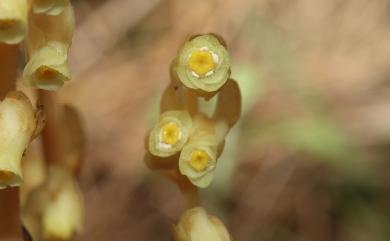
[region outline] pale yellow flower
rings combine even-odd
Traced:
[[[58,90],[65,82],[71,78],[68,62],[68,52],[71,45],[74,28],[74,13],[71,5],[69,4],[61,14],[54,16],[43,14],[31,14],[29,21],[29,29],[26,43],[28,62],[23,73],[23,81],[26,85],[47,90]]]
[[[63,169],[58,167],[51,167],[47,186],[46,186],[49,197],[48,201],[44,207],[42,215],[42,227],[43,237],[47,240],[70,240],[75,233],[81,230],[84,222],[84,208],[82,196],[75,178],[69,173]]]
[[[206,214],[208,213],[201,207],[196,207],[185,211],[181,218],[179,222],[174,228],[175,241],[230,241],[232,240],[229,233],[224,225],[217,217]]]
[[[149,145],[149,150],[153,155],[161,157],[167,157],[173,155],[181,150],[184,145],[187,141],[190,134],[192,130],[192,119],[187,111],[167,111],[160,115],[159,121],[151,131],[149,136],[148,147]]]
[[[215,136],[211,135],[203,135],[193,138],[191,138],[189,142],[184,146],[179,159],[179,169],[181,174],[187,176],[190,181],[195,185],[202,188],[209,186],[213,179],[215,170],[217,163],[217,144]]]
[[[194,132],[187,144],[183,148],[179,160],[179,170],[181,174],[187,176],[191,183],[199,187],[204,188],[208,186],[212,181],[214,177],[214,174],[217,163],[218,149],[218,139],[214,128],[214,124],[209,120],[197,117],[194,123]]]
[[[7,44],[16,44],[21,42],[25,38],[27,31],[27,25],[28,5],[27,0],[0,0],[0,42],[3,42]]]
[[[184,44],[180,49],[173,65],[174,70],[177,75],[179,80],[187,87],[193,89],[197,89],[208,92],[212,92],[217,90],[222,87],[230,76],[230,60],[229,55],[224,45],[213,35],[207,34],[203,35],[197,36],[186,42]]]
[[[44,13],[50,15],[57,15],[62,13],[62,12],[66,7],[69,3],[69,0],[34,0],[32,6],[33,12],[37,14]]]
[[[36,127],[35,112],[29,99],[21,92],[10,92],[0,104],[0,190],[8,186],[19,186],[22,182],[23,177],[21,167],[21,161],[23,154],[31,139]]]
[[[68,63],[68,47],[60,42],[48,42],[47,44],[34,53],[25,68],[23,73],[23,77],[24,83],[30,86],[42,89],[55,91],[59,89],[63,85],[65,81],[69,80],[71,77],[70,71]]]

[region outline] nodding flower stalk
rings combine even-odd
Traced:
[[[226,137],[231,129],[239,119],[241,111],[241,98],[239,86],[234,80],[230,79],[230,58],[224,40],[215,34],[194,35],[181,46],[176,57],[170,67],[171,82],[164,92],[160,104],[160,117],[150,132],[147,141],[147,151],[145,155],[145,162],[150,169],[159,171],[171,180],[177,184],[185,199],[187,211],[185,211],[179,223],[174,228],[175,241],[201,241],[205,240],[224,241],[231,241],[230,236],[225,227],[218,218],[208,215],[204,209],[199,206],[198,188],[205,188],[209,186],[214,178],[218,160],[223,151]],[[215,109],[214,113],[204,113],[206,109]]]
[[[216,217],[208,214],[202,207],[195,207],[184,212],[178,224],[174,226],[174,235],[176,241],[203,241],[207,240],[218,241],[232,241],[231,237],[223,223]]]
[[[148,153],[161,158],[152,158],[147,155],[145,160],[149,167],[157,170],[159,166],[165,169],[169,167],[175,167],[182,175],[186,176],[193,185],[204,188],[210,184],[213,178],[217,160],[223,149],[226,135],[238,120],[241,112],[241,99],[239,87],[235,81],[229,78],[230,74],[230,60],[225,41],[220,37],[214,34],[207,34],[203,35],[195,35],[183,44],[170,67],[171,84],[166,89],[161,100],[161,109],[162,113],[158,122],[149,134]],[[217,98],[217,105],[214,113],[209,117],[199,109],[199,98],[206,99],[206,105],[211,98]]]
[[[240,117],[241,113],[241,105],[242,107],[241,99],[241,95],[238,83],[234,79],[229,79],[225,85],[221,89],[218,95],[218,98],[215,110],[213,114],[212,118],[215,123],[216,127],[216,134],[219,142],[225,141],[224,140],[229,131],[238,121]]]
[[[2,42],[8,44],[17,44],[21,42],[25,38],[27,31],[27,22],[28,8],[28,4],[27,0],[1,0],[0,3],[0,43]]]
[[[68,62],[68,53],[71,46],[75,24],[73,7],[69,3],[62,11],[59,15],[54,15],[29,13],[29,28],[26,40],[27,54],[28,62],[23,73],[23,80],[26,85],[46,90],[58,90],[65,82],[71,78]]]
[[[24,151],[36,132],[39,122],[36,117],[36,111],[34,110],[30,101],[22,92],[15,91],[8,94],[4,100],[0,104],[0,182],[0,189],[10,186],[19,186],[22,182],[23,177],[21,167],[21,161]]]

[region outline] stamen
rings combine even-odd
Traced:
[[[208,166],[209,162],[209,156],[205,151],[199,150],[194,150],[191,155],[191,159],[189,162],[190,166],[195,170],[200,172],[205,170]]]
[[[1,19],[0,22],[0,30],[7,30],[11,28],[16,24],[16,20],[12,19]]]
[[[46,66],[42,66],[37,69],[37,73],[40,78],[46,79],[50,79],[55,77],[57,73],[57,71],[53,70],[53,69]]]
[[[212,53],[210,51],[206,50],[197,50],[193,52],[192,53],[188,60],[188,65],[192,72],[199,76],[204,76],[208,73],[214,70],[215,66],[214,57]]]
[[[180,128],[176,123],[170,122],[166,124],[161,128],[162,136],[161,134],[161,138],[163,143],[171,145],[175,145],[180,139],[181,133]]]
[[[5,182],[10,180],[12,177],[12,172],[6,171],[0,171],[0,181],[5,181]]]

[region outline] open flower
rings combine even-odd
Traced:
[[[208,187],[214,177],[214,172],[216,167],[217,161],[217,144],[215,136],[211,135],[199,135],[199,136],[191,138],[187,145],[185,145],[181,153],[179,160],[179,167],[180,173],[188,177],[191,182],[195,185],[202,188]]]
[[[205,241],[209,240],[216,241],[231,241],[231,238],[225,226],[217,217],[206,214],[208,213],[201,207],[195,207],[184,212],[178,224],[174,228],[174,235],[176,241]]]
[[[160,115],[159,121],[155,127],[151,130],[148,143],[149,147],[149,150],[153,155],[161,157],[167,157],[173,155],[181,150],[187,141],[192,129],[192,121],[190,116],[187,111],[167,111]]]
[[[64,169],[52,166],[50,170],[46,188],[47,194],[49,198],[42,212],[42,231],[43,235],[46,240],[70,240],[75,233],[81,230],[84,220],[84,209],[82,196],[77,183],[74,177]]]
[[[199,187],[204,188],[210,184],[214,177],[214,172],[217,164],[218,142],[213,123],[206,119],[202,118],[196,118],[194,126],[194,132],[187,144],[183,148],[179,160],[179,170],[181,174],[187,176],[191,183]]]
[[[36,52],[34,54],[24,69],[23,78],[27,85],[47,90],[56,90],[62,86],[64,82],[70,79],[70,71],[67,60],[68,58],[68,47],[60,42],[50,42],[45,46],[44,46]]]
[[[179,51],[173,67],[180,81],[187,87],[193,89],[197,89],[208,92],[212,92],[217,90],[222,87],[229,77],[230,75],[230,61],[228,52],[222,43],[213,35],[208,34],[197,36],[184,43],[184,44]]]
[[[34,0],[32,6],[33,12],[37,14],[44,13],[50,15],[56,15],[60,14],[69,3],[69,0]]]
[[[30,101],[22,92],[16,92],[16,91],[8,94],[4,100],[0,104],[0,190],[8,186],[19,186],[22,182],[21,160],[24,152],[31,139],[36,127],[35,113]]]
[[[29,29],[26,43],[27,51],[27,56],[29,60],[23,72],[23,80],[25,84],[34,87],[47,90],[58,90],[64,83],[64,81],[70,80],[70,72],[68,64],[68,52],[71,45],[74,28],[74,14],[70,3],[61,14],[54,16],[43,14],[31,14],[29,21]]]
[[[26,35],[27,31],[27,18],[28,12],[27,14],[28,9],[27,0],[0,0],[0,42],[3,42],[7,44],[16,44],[22,41]]]

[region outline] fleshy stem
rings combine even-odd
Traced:
[[[185,209],[189,209],[194,207],[199,206],[200,201],[199,200],[198,188],[191,184],[188,179],[184,176],[180,174],[178,170],[172,170],[170,171],[164,171],[164,174],[169,178],[175,183],[176,183],[178,187],[182,194],[185,204]]]
[[[61,161],[64,156],[63,143],[62,143],[60,126],[59,125],[59,109],[56,98],[55,93],[43,90],[38,90],[38,96],[40,103],[44,106],[44,110],[46,119],[45,127],[42,132],[42,137],[44,158],[47,165],[47,167],[57,162],[57,163]]]
[[[183,86],[175,73],[173,68],[174,62],[172,62],[170,66],[170,76],[171,82],[166,94],[171,95],[171,98],[176,95],[176,100],[170,103],[170,107],[176,109],[176,108],[183,109],[187,110],[192,116],[196,114],[198,111],[198,100],[197,96],[195,92]],[[164,96],[163,96],[161,101],[164,102]]]
[[[21,230],[20,214],[19,193],[19,188],[7,188],[0,191],[0,240],[19,241],[23,241]],[[10,45],[0,44],[0,80],[0,98],[3,99],[8,92],[15,89],[15,85],[17,74],[18,45]]]

